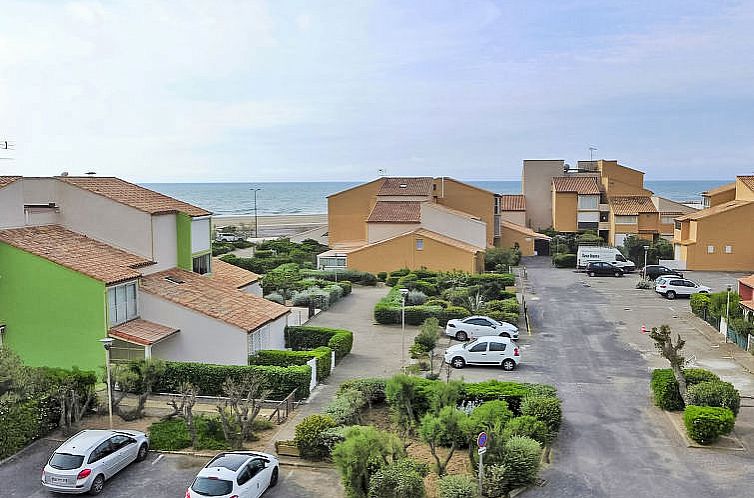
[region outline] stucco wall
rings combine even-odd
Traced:
[[[534,256],[534,238],[513,230],[502,227],[501,238],[501,247],[506,248],[512,248],[517,243],[521,252],[522,256]]]
[[[23,188],[22,184],[23,180],[17,180],[0,189],[0,228],[17,227],[23,226],[25,221],[23,206]]]
[[[492,247],[494,243],[494,220],[495,198],[494,194],[449,178],[439,178],[434,181],[435,188],[434,192],[437,197],[437,203],[448,207],[480,218],[485,224],[485,243],[479,247]],[[445,231],[432,228],[432,230],[461,240],[465,239],[449,235]],[[423,219],[422,224],[426,226]],[[474,245],[478,245],[475,241]]]
[[[643,188],[643,183],[644,173],[618,164],[617,161],[613,161],[599,160],[598,167],[602,174],[602,184],[609,196],[624,195],[649,195],[649,191]]]
[[[552,189],[552,178],[556,176],[563,176],[564,160],[523,160],[522,191],[525,197],[527,210],[526,214],[527,220],[523,225],[539,231],[553,226]]]
[[[552,191],[552,212],[553,227],[556,231],[563,232],[574,232],[578,231],[577,218],[578,195],[574,192],[556,192]]]
[[[716,194],[705,196],[709,198],[709,207],[711,207],[731,201],[736,198],[736,187]]]
[[[247,351],[249,355],[254,354],[258,351],[263,350],[275,349],[280,350],[285,349],[285,345],[284,332],[287,321],[285,315],[259,328],[247,337]]]
[[[330,246],[344,241],[367,241],[367,230],[365,222],[375,202],[375,196],[383,182],[383,177],[373,181],[328,197],[328,242]]]
[[[501,220],[508,221],[522,226],[526,226],[526,211],[502,211],[500,216]]]
[[[754,191],[747,187],[740,179],[736,178],[736,200],[747,200],[751,201],[754,200]]]
[[[488,236],[489,232],[486,222],[476,220],[444,210],[431,203],[421,203],[421,224],[423,228],[439,233],[448,237],[468,243],[478,247],[482,250],[491,245],[491,240]]]
[[[367,241],[370,243],[381,241],[416,229],[420,227],[420,224],[404,223],[367,223]]]
[[[153,215],[151,221],[153,237],[153,247],[154,259],[158,264],[143,268],[143,273],[148,274],[177,266],[177,227],[175,214]]]
[[[240,365],[247,365],[247,333],[241,329],[209,317],[142,291],[140,295],[140,311],[143,319],[179,329],[180,331],[172,337],[153,346],[152,351],[153,357],[177,361],[202,362],[219,364]]]

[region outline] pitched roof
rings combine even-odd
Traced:
[[[745,175],[747,176],[737,176],[738,181],[739,180],[746,186],[751,190],[754,191],[754,176],[750,175]]]
[[[636,215],[640,213],[658,213],[657,209],[649,196],[615,196],[609,198],[610,204],[615,215]]]
[[[109,329],[108,336],[126,341],[132,343],[143,345],[152,345],[178,332],[180,330],[141,319],[135,319],[116,326]]]
[[[108,285],[136,278],[142,274],[136,269],[155,263],[143,257],[129,253],[83,235],[66,229],[58,225],[44,225],[0,230],[0,241],[101,281]]]
[[[206,216],[212,213],[203,209],[165,195],[125,181],[114,177],[64,177],[60,176],[55,178],[63,182],[79,187],[142,211],[152,214],[167,214],[181,212],[193,217]]]
[[[551,237],[537,232],[527,227],[505,220],[501,220],[500,223],[502,227],[507,229],[512,230],[527,236],[532,237],[536,239],[546,240],[550,240]]]
[[[570,176],[568,177],[553,177],[552,181],[555,192],[575,192],[582,195],[596,195],[600,194],[600,190],[598,180],[596,176]]]
[[[652,197],[652,201],[660,213],[664,215],[679,215],[694,212],[698,209],[671,200],[660,196],[654,195]]]
[[[21,178],[23,178],[20,176],[0,176],[0,188],[2,188],[12,183]]]
[[[421,218],[420,213],[420,202],[416,201],[378,201],[373,208],[367,219],[368,223],[380,222],[391,223],[419,223]]]
[[[472,214],[459,210],[451,208],[436,202],[422,202],[421,205],[422,206],[441,211],[458,216],[459,216],[478,221],[481,221],[481,218]]]
[[[142,277],[140,290],[218,320],[219,320],[248,332],[252,332],[265,324],[289,313],[288,308],[268,300],[241,291],[227,284],[178,268],[174,268]]]
[[[213,258],[212,263],[212,273],[206,277],[221,282],[236,288],[240,288],[260,280],[260,276],[255,273],[231,264],[224,261],[219,258]]]
[[[524,195],[520,194],[504,194],[500,196],[501,198],[501,211],[526,211],[526,204]]]
[[[376,195],[393,196],[398,196],[402,195],[409,196],[428,196],[432,194],[433,177],[386,177],[382,185]]]
[[[677,221],[696,220],[713,216],[751,204],[754,201],[738,200],[735,200],[724,203],[705,209],[704,209],[676,218]]]
[[[455,239],[424,228],[420,228],[409,233],[418,236],[425,237],[450,246],[469,252],[479,252],[485,249],[456,239]]]
[[[705,196],[710,196],[722,193],[728,191],[735,190],[736,186],[736,181],[717,187],[707,190],[701,194]]]
[[[754,275],[748,275],[750,276],[743,277],[738,279],[738,281],[750,287],[754,288]]]

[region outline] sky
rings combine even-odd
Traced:
[[[588,146],[596,146],[595,158],[614,159],[645,172],[648,179],[728,179],[754,170],[754,2],[561,0],[555,1],[369,1],[349,0],[180,2],[0,0],[0,139],[14,142],[14,150],[0,153],[0,174],[46,175],[92,171],[140,182],[286,181],[355,181],[374,178],[382,168],[389,175],[443,175],[482,180],[518,180],[523,159],[556,158],[571,163],[589,158]]]

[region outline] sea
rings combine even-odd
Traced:
[[[254,214],[254,192],[250,189],[256,189],[256,202],[258,215],[322,214],[327,212],[327,196],[357,185],[363,182],[266,182],[264,183],[148,183],[143,186],[212,211],[217,216],[233,216]],[[699,201],[701,192],[728,183],[724,181],[703,180],[645,180],[645,187],[653,191],[657,195],[683,203]],[[500,194],[515,194],[521,192],[521,181],[475,181],[463,180],[468,183]]]

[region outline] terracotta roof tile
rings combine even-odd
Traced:
[[[702,193],[701,195],[710,196],[722,193],[731,190],[735,190],[736,186],[736,181],[717,187],[708,190]]]
[[[740,180],[746,186],[753,191],[754,191],[754,176],[748,175],[744,176],[737,176],[737,179]]]
[[[636,215],[640,213],[657,213],[657,209],[649,196],[616,196],[608,198],[614,215]]]
[[[255,273],[231,264],[224,261],[219,258],[213,258],[212,263],[212,274],[206,276],[209,278],[231,286],[235,288],[240,288],[253,283],[259,280],[260,276]]]
[[[126,341],[132,343],[143,345],[152,345],[180,331],[174,328],[169,327],[141,319],[135,319],[109,329],[108,336]]]
[[[231,286],[186,270],[175,268],[142,277],[140,290],[166,300],[247,331],[251,332],[289,312],[288,308],[260,297],[243,292]]]
[[[524,195],[520,194],[504,194],[500,196],[501,198],[501,211],[526,211],[526,204]]]
[[[0,188],[2,188],[12,183],[21,178],[23,178],[20,176],[0,176]]]
[[[754,311],[754,300],[750,300],[746,301],[739,301],[739,304],[749,309]]]
[[[432,194],[433,177],[387,177],[384,181],[377,194],[387,196],[428,196]]]
[[[754,201],[734,200],[724,203],[705,209],[704,209],[676,218],[677,221],[696,220],[712,216],[732,210],[750,204]]]
[[[0,241],[101,281],[108,285],[136,278],[141,275],[137,268],[154,264],[154,262],[139,256],[132,254],[66,229],[58,225],[44,225],[0,230]]]
[[[373,208],[366,222],[403,223],[419,223],[421,218],[420,213],[421,210],[419,201],[378,201]]]
[[[601,194],[597,177],[591,176],[572,176],[570,177],[553,177],[552,181],[555,192],[575,192],[582,195],[596,195]]]
[[[738,279],[738,281],[752,288],[754,288],[754,275],[748,275],[750,276],[743,277]]]
[[[151,214],[165,214],[181,212],[193,217],[210,215],[211,213],[203,209],[165,195],[125,181],[114,177],[56,177],[56,179],[106,197],[120,203]]]

